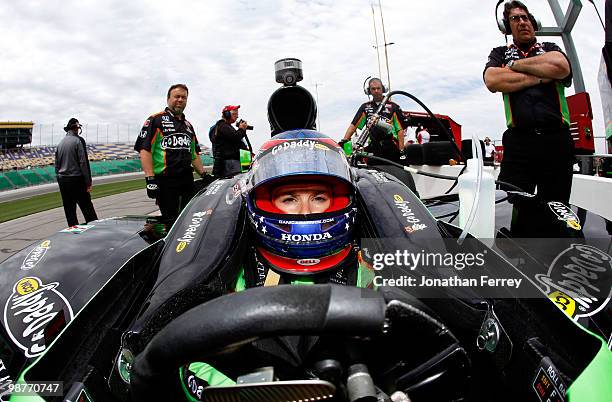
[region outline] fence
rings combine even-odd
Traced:
[[[83,123],[81,136],[88,142],[93,144],[121,142],[134,143],[139,133],[142,126],[142,122],[138,123]],[[63,128],[65,123],[35,123],[32,132],[32,141],[31,146],[50,146],[57,145],[65,135]]]

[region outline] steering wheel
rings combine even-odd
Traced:
[[[398,362],[390,366],[385,375],[394,379],[392,388],[408,388],[412,385],[432,382],[441,377],[453,380],[453,384],[461,384],[466,378],[455,378],[460,373],[465,373],[470,363],[465,352],[449,329],[419,307],[419,300],[402,300],[395,290],[377,291],[344,286],[326,284],[322,285],[298,286],[286,285],[248,289],[242,292],[225,295],[197,306],[178,317],[161,330],[134,360],[130,377],[131,396],[133,401],[167,400],[179,390],[178,368],[195,361],[208,361],[256,339],[292,335],[310,335],[350,337],[363,337],[382,340],[382,346],[392,337],[407,341],[406,349],[413,357],[423,346],[409,344],[410,333],[418,333],[420,338],[424,336],[429,344],[434,343],[437,350],[427,359],[409,370],[405,370],[406,361]],[[394,360],[387,350],[382,354]]]

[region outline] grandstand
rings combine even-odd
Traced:
[[[0,123],[0,149],[10,149],[27,144],[30,144],[32,140],[32,131],[34,124],[33,122],[19,122],[5,121]]]
[[[41,147],[20,148],[8,150],[0,150],[0,191],[8,190],[23,187],[55,182],[54,158],[56,146],[43,146]],[[131,143],[111,143],[107,144],[87,144],[88,155],[92,172],[92,176],[96,176],[137,172],[141,170],[140,160]],[[202,160],[204,165],[212,165],[212,160],[209,148],[202,146]]]

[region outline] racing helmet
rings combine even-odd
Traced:
[[[356,217],[355,188],[352,182],[350,166],[341,148],[331,138],[312,130],[293,130],[276,135],[264,144],[254,159],[247,181],[247,190],[245,194],[249,223],[255,235],[257,253],[260,260],[277,272],[299,275],[317,274],[340,267],[353,257],[353,236]],[[286,213],[275,205],[274,198],[280,188],[287,185],[297,186],[324,185],[329,195],[329,204],[323,212],[309,213]]]

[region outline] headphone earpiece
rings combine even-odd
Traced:
[[[227,110],[226,111],[222,111],[222,117],[225,119],[229,119],[231,116],[231,111]]]
[[[510,23],[508,18],[497,19],[499,5],[505,1],[503,0],[499,0],[495,7],[495,15],[497,23],[498,28],[502,34],[507,35],[511,35],[511,30]],[[539,19],[535,18],[534,15],[528,12],[528,17],[531,23],[533,28],[536,32],[542,30],[542,25]]]
[[[502,34],[507,35],[511,34],[511,30],[510,25],[508,19],[504,18],[502,19],[498,19],[497,22],[498,28]]]

